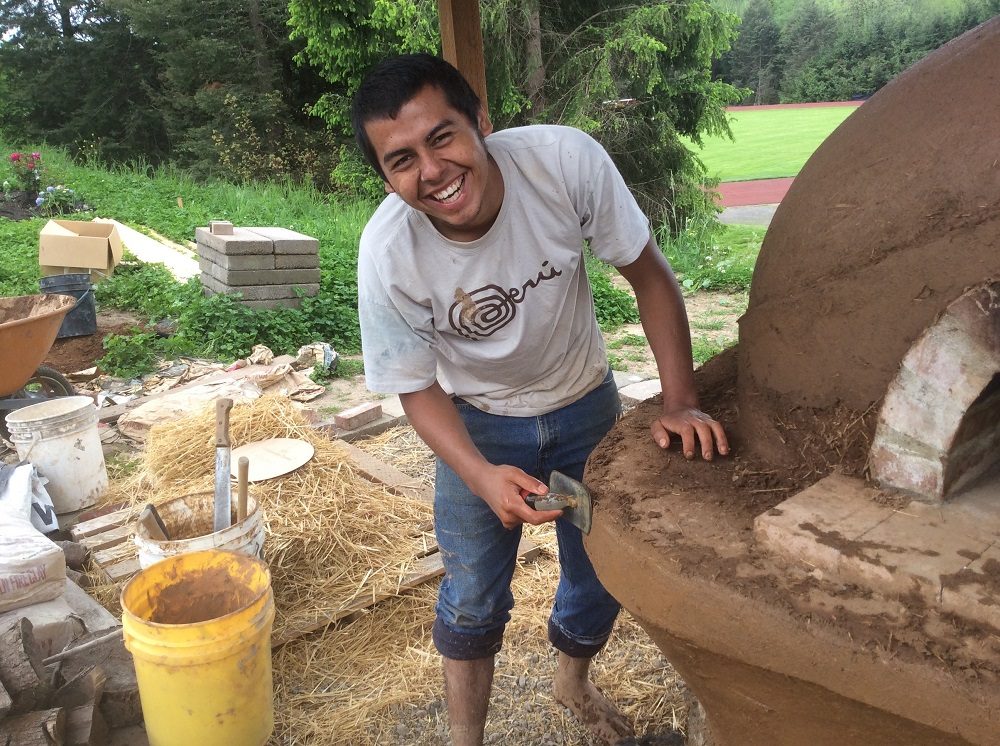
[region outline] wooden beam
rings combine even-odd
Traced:
[[[438,0],[438,5],[443,57],[460,71],[480,98],[484,110],[488,112],[488,105],[480,10],[479,0]]]

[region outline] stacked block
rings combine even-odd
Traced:
[[[309,297],[318,294],[320,276],[317,239],[284,228],[272,227],[241,228],[215,224],[211,228],[196,228],[196,238],[202,284],[207,294],[223,293],[228,294],[241,293],[244,305],[255,308],[298,307],[302,301],[296,294],[296,289]]]

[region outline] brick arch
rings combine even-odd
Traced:
[[[992,280],[971,289],[952,302],[908,351],[897,374],[886,391],[870,455],[871,476],[878,483],[932,501],[943,501],[1000,461],[1000,281]]]

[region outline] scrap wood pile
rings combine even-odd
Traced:
[[[44,631],[39,636],[29,618],[21,617],[0,632],[0,744],[7,746],[49,746],[54,743],[69,746],[87,746],[104,743],[109,728],[131,726],[141,720],[137,686],[131,661],[123,646],[120,634],[116,630],[84,635],[71,641],[62,652],[52,654],[51,646],[56,641]]]

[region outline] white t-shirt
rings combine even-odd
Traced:
[[[495,222],[484,236],[471,242],[455,242],[440,235],[425,214],[408,206],[394,193],[383,201],[362,233],[359,254],[359,308],[366,379],[369,389],[389,394],[421,391],[437,380],[445,390],[490,413],[534,417],[576,401],[599,384],[607,371],[607,354],[594,314],[593,300],[584,265],[584,240],[588,240],[595,257],[618,267],[636,261],[650,236],[649,224],[605,150],[587,134],[568,127],[539,125],[498,131],[485,139],[504,179],[504,200]]]

